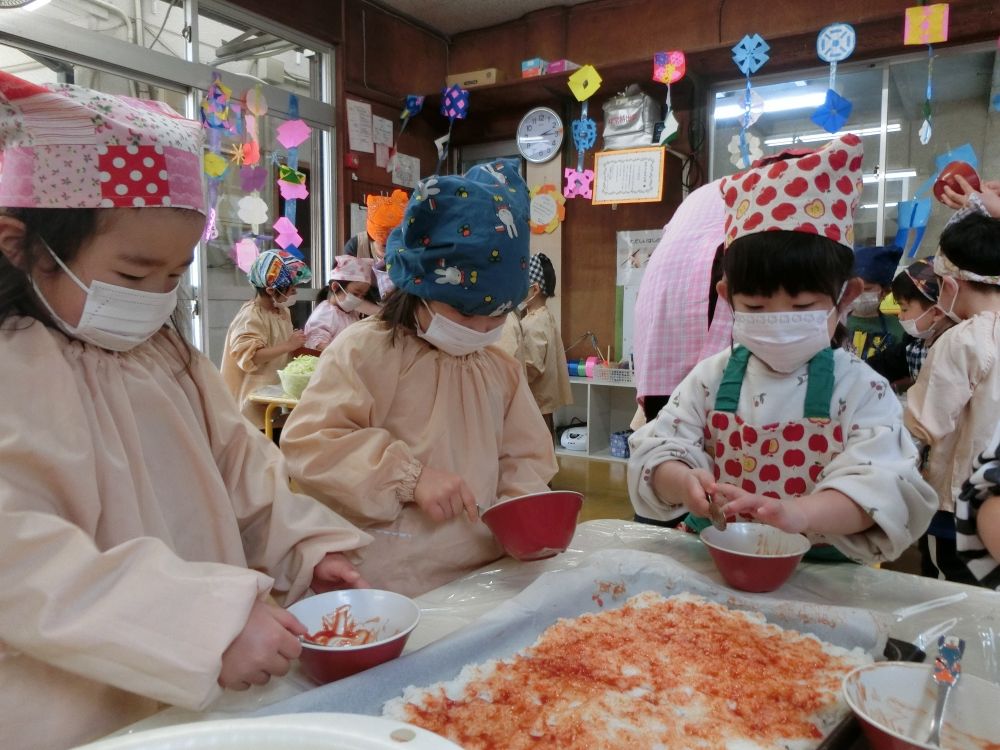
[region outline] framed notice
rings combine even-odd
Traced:
[[[664,147],[646,147],[644,148],[598,152],[595,155],[593,198],[591,202],[595,205],[626,203],[658,202],[662,199],[665,152]]]

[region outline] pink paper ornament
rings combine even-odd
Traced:
[[[593,170],[588,169],[580,171],[572,168],[564,168],[565,184],[563,190],[563,195],[567,198],[574,198],[579,197],[590,199],[593,197],[591,184],[594,178],[594,174]]]
[[[283,250],[290,246],[297,248],[301,245],[303,239],[292,222],[288,218],[283,216],[274,223],[273,227],[277,234],[275,241]]]
[[[308,138],[311,130],[301,119],[296,119],[285,122],[276,129],[277,139],[286,149],[294,149]]]
[[[249,273],[250,267],[256,257],[260,253],[255,241],[249,238],[245,238],[235,243],[234,248],[237,266],[245,273]]]

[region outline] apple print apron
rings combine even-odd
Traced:
[[[834,351],[829,348],[819,351],[808,364],[807,387],[803,417],[797,420],[760,425],[749,424],[736,414],[745,373],[751,352],[741,345],[733,351],[722,377],[713,410],[709,412],[705,432],[705,449],[714,459],[714,475],[717,481],[742,487],[747,492],[777,498],[803,496],[812,491],[827,464],[844,450],[842,426],[829,418],[834,384]],[[844,561],[848,559],[830,545],[815,545],[806,556],[811,559]],[[708,519],[689,514],[683,524],[689,529],[698,533],[711,523]]]

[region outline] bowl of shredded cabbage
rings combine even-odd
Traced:
[[[303,355],[293,358],[285,368],[277,371],[284,392],[292,398],[299,399],[311,379],[319,360],[317,356]]]

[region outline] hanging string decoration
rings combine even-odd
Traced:
[[[402,121],[399,132],[391,148],[386,168],[387,171],[392,172],[394,168],[396,154],[399,141],[408,124],[422,109],[425,97],[417,95],[407,95],[405,100],[404,107],[399,117]]]
[[[296,95],[289,95],[289,119],[276,129],[277,140],[287,151],[286,164],[279,167],[278,185],[285,199],[283,216],[272,226],[278,234],[276,241],[282,249],[286,250],[300,259],[304,259],[299,249],[303,239],[295,227],[297,199],[308,195],[305,186],[305,177],[298,169],[298,147],[309,138],[311,130],[305,122],[299,118],[298,101]]]
[[[599,90],[602,78],[592,65],[585,65],[569,76],[568,85],[575,98],[581,102],[581,117],[571,122],[571,131],[577,154],[577,168],[564,168],[565,183],[563,189],[563,196],[569,199],[578,197],[589,199],[593,196],[592,185],[594,174],[593,170],[585,169],[585,152],[594,146],[597,136],[596,122],[588,116],[588,99]]]
[[[251,225],[251,234],[257,236],[260,226],[268,222],[269,209],[267,204],[259,195],[267,180],[268,170],[260,165],[260,150],[258,120],[267,113],[268,109],[262,88],[258,85],[244,93],[244,138],[243,143],[234,147],[232,161],[240,167],[239,178],[241,191],[247,194],[237,202],[237,216],[243,222]],[[237,264],[242,270],[247,271],[253,258],[249,256],[252,250],[256,252],[257,244],[254,238],[244,238],[234,244],[234,252]]]
[[[672,142],[678,134],[679,124],[674,115],[671,98],[671,85],[682,79],[686,73],[686,60],[684,52],[676,50],[655,53],[653,60],[653,72],[652,79],[657,82],[666,84],[667,88],[663,126],[660,133],[659,142],[662,145]]]
[[[740,71],[746,78],[743,106],[743,112],[739,118],[740,129],[739,134],[740,151],[743,168],[749,168],[752,161],[750,151],[747,130],[755,122],[763,108],[755,113],[752,95],[751,76],[758,71],[769,59],[768,52],[770,47],[760,35],[756,33],[752,35],[747,35],[736,45],[732,49],[732,59]]]
[[[904,45],[927,45],[928,53],[928,71],[923,110],[924,120],[918,132],[921,144],[926,145],[930,142],[933,132],[933,112],[932,108],[933,84],[934,43],[944,42],[948,40],[949,3],[938,3],[926,6],[922,1],[920,5],[907,8],[905,12],[904,37]]]
[[[836,23],[827,26],[821,30],[817,38],[817,54],[820,59],[830,65],[829,83],[825,101],[811,116],[811,120],[829,133],[838,133],[849,119],[853,106],[851,101],[836,92],[836,78],[837,64],[846,59],[853,53],[856,45],[856,34],[854,28],[846,23]]]
[[[240,107],[233,99],[231,89],[222,83],[219,71],[213,71],[211,81],[201,102],[199,112],[202,125],[208,130],[208,152],[205,156],[203,168],[207,178],[208,216],[203,234],[203,240],[208,241],[218,239],[217,216],[217,206],[219,189],[229,163],[222,155],[221,143],[223,131],[236,135],[239,131]]]
[[[455,84],[443,90],[440,110],[442,115],[447,117],[449,121],[448,132],[445,136],[436,140],[439,158],[434,174],[439,174],[449,152],[452,131],[455,120],[466,119],[468,112],[470,100],[468,91]]]

